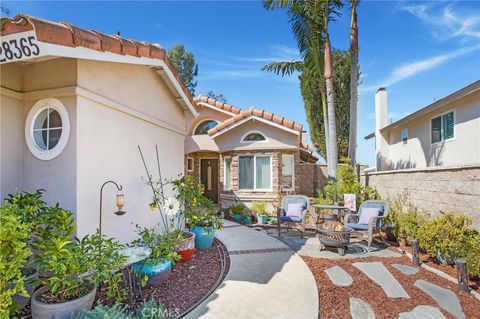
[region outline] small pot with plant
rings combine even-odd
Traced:
[[[244,224],[247,225],[251,225],[252,223],[252,212],[247,207],[243,212],[243,216]]]
[[[246,206],[242,204],[237,204],[239,205],[234,205],[230,207],[230,209],[236,222],[241,222],[242,220],[242,215],[246,207]]]
[[[201,250],[205,250],[209,249],[212,245],[215,237],[215,230],[221,229],[222,225],[221,219],[215,214],[210,210],[205,208],[201,210],[197,210],[187,211],[185,213],[186,218],[189,220],[189,224],[193,233],[195,233],[195,248]]]
[[[179,244],[178,245],[177,252],[180,256],[180,262],[187,262],[191,260],[195,254],[195,233],[188,231],[175,230],[173,235],[177,238]]]
[[[254,201],[252,204],[251,210],[255,213],[257,219],[257,223],[261,225],[266,224],[267,222],[268,215],[267,214],[267,203],[263,201]]]
[[[137,224],[137,233],[139,234],[140,238],[131,243],[132,245],[139,246],[147,246],[152,250],[151,255],[146,259],[135,263],[133,266],[134,271],[138,274],[142,275],[141,280],[142,285],[149,286],[156,283],[160,283],[166,281],[169,277],[172,268],[175,262],[179,261],[181,257],[177,252],[179,245],[178,237],[171,233],[157,233],[154,229],[140,228]]]

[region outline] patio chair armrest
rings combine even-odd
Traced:
[[[358,218],[359,214],[360,213],[347,213],[346,215],[345,213],[344,220],[344,226],[346,227],[349,222],[349,218],[352,216],[357,216]]]
[[[369,224],[369,230],[377,227],[377,224],[380,220],[385,218],[387,216],[374,216],[370,218],[369,222],[368,226]]]

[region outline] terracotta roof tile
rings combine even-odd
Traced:
[[[165,50],[159,45],[127,39],[121,37],[117,35],[108,35],[92,30],[83,29],[69,23],[65,22],[58,23],[34,17],[24,14],[20,14],[11,19],[3,18],[1,24],[0,36],[7,35],[27,31],[34,30],[38,41],[71,47],[77,47],[79,46],[99,51],[104,51],[113,53],[138,57],[144,57],[163,60],[180,84],[182,90],[193,105],[195,105],[193,98],[181,79],[176,69],[165,54]]]
[[[235,107],[227,103],[219,101],[213,98],[206,96],[201,95],[203,96],[194,97],[194,101],[198,103],[199,102],[203,102],[222,110],[224,110],[231,113],[238,114],[241,112],[241,109]]]

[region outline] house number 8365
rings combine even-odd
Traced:
[[[24,58],[24,57],[37,56],[40,54],[40,49],[38,45],[34,43],[35,37],[33,36],[29,36],[27,37],[22,37],[2,42],[0,48],[0,62],[4,62],[10,60],[18,60]]]

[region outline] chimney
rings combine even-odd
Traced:
[[[382,87],[377,90],[375,97],[375,126],[376,160],[376,167],[377,171],[382,170],[382,165],[383,167],[388,156],[388,144],[386,140],[379,131],[388,125],[388,96],[386,88]]]

